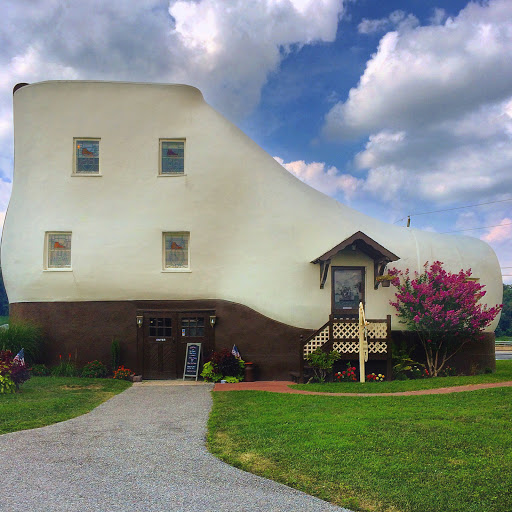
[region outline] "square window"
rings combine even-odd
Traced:
[[[71,269],[71,232],[54,232],[52,233],[47,233],[47,238],[46,242],[47,248],[47,254],[46,269]]]
[[[74,174],[79,174],[83,175],[90,174],[96,175],[99,174],[99,139],[75,139],[75,159]]]
[[[169,232],[167,233],[163,233],[163,251],[164,269],[189,269],[189,232]]]
[[[184,160],[185,140],[160,140],[160,175],[184,175]]]

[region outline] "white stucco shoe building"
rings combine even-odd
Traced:
[[[244,359],[257,363],[262,378],[288,378],[288,372],[300,370],[304,342],[327,322],[351,317],[362,299],[368,318],[386,321],[394,288],[378,285],[375,278],[385,271],[385,265],[421,270],[426,261],[442,260],[450,271],[470,268],[487,290],[486,301],[492,305],[501,302],[502,284],[498,260],[490,247],[477,239],[431,233],[390,225],[360,213],[312,189],[283,169],[274,159],[205,102],[200,91],[191,86],[111,82],[53,81],[20,86],[14,92],[15,165],[12,196],[4,226],[1,255],[3,273],[12,317],[34,321],[43,327],[49,340],[48,362],[56,361],[59,354],[77,353],[80,362],[96,359],[110,362],[110,344],[115,337],[121,342],[124,363],[148,377],[176,377],[183,372],[184,347],[188,341],[200,341],[206,354],[216,348],[237,345]],[[494,354],[491,333],[487,344],[470,348],[470,357],[489,367]],[[388,332],[375,333],[374,356],[388,360]],[[311,347],[336,341],[326,330],[314,336]],[[402,326],[392,317],[391,329],[398,332]]]

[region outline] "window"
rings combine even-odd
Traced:
[[[204,337],[204,317],[199,318],[183,318],[181,321],[181,337]]]
[[[163,252],[164,270],[183,269],[189,269],[189,232],[168,232],[163,234]]]
[[[185,141],[176,139],[167,139],[165,140],[160,140],[160,175],[171,176],[184,175],[184,161]]]
[[[365,275],[365,267],[332,267],[332,313],[356,315],[358,312],[359,303],[364,301]]]
[[[47,246],[46,254],[47,256],[46,261],[46,269],[71,269],[71,232],[50,232],[46,234],[46,248]]]
[[[99,175],[99,139],[78,139],[77,137],[74,141],[74,151],[75,155],[74,164],[74,175]]]

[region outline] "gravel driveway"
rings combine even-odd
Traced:
[[[205,512],[271,511],[308,512],[347,511],[282,485],[241,471],[223,463],[207,452],[204,444],[207,418],[211,406],[210,385],[156,385],[142,382],[109,400],[88,414],[71,420],[43,428],[0,435],[0,511],[5,512],[103,511],[144,512],[184,511]]]

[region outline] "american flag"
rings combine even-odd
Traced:
[[[241,359],[240,353],[236,345],[233,345],[232,352],[231,352],[237,359]]]
[[[18,361],[19,363],[24,365],[25,364],[24,355],[24,349],[22,348],[14,358],[13,361]]]

